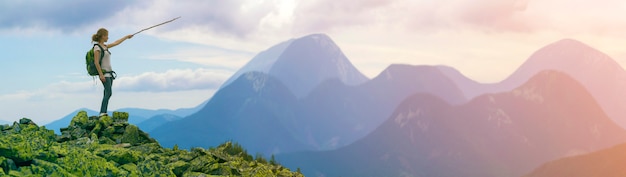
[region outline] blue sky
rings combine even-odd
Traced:
[[[564,38],[577,39],[606,53],[623,66],[626,62],[626,32],[626,2],[617,0],[582,1],[560,0],[439,0],[375,0],[353,1],[319,0],[235,0],[229,1],[207,0],[167,0],[139,1],[127,0],[93,1],[70,0],[66,1],[40,0],[18,1],[0,1],[0,69],[4,74],[0,91],[0,120],[16,120],[22,117],[28,117],[41,124],[57,119],[79,108],[99,109],[103,86],[85,74],[84,53],[91,47],[90,38],[100,26],[109,29],[110,43],[125,35],[178,16],[183,17],[169,24],[146,31],[112,49],[112,64],[119,77],[114,83],[114,91],[109,110],[130,107],[157,109],[162,108],[171,109],[193,107],[210,98],[224,81],[259,52],[281,42],[313,33],[326,33],[333,39],[356,67],[371,79],[392,63],[442,65],[455,67],[468,76],[480,82],[497,82],[509,75],[535,51],[548,44]]]

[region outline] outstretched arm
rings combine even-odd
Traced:
[[[107,48],[111,48],[116,46],[120,44],[126,40],[127,39],[129,39],[133,37],[133,35],[128,35],[126,36],[121,38],[112,43],[108,44],[107,43]]]

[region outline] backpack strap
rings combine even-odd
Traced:
[[[97,43],[95,44],[94,45],[94,46],[98,46],[100,48],[101,54],[100,53],[101,56],[100,61],[99,61],[101,65],[102,60],[104,56],[104,52],[105,52],[103,48]]]

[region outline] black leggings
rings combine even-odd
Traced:
[[[104,95],[102,101],[100,112],[101,113],[107,113],[108,106],[109,100],[112,94],[112,89],[111,89],[113,82],[113,78],[111,77],[104,77],[106,78],[106,82],[103,83],[104,89]]]

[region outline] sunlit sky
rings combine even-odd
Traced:
[[[193,107],[210,98],[220,84],[258,53],[280,42],[314,33],[324,33],[330,36],[355,66],[368,77],[375,77],[390,64],[447,65],[456,68],[468,77],[481,82],[497,82],[508,76],[534,52],[544,46],[564,38],[576,39],[606,53],[622,65],[626,64],[626,1],[614,0],[435,0],[362,0],[358,1],[336,0],[180,0],[129,1],[125,0],[95,1],[70,0],[66,1],[40,0],[18,1],[0,1],[0,69],[3,73],[0,90],[0,120],[12,121],[26,116],[41,124],[57,119],[79,108],[99,109],[103,86],[85,74],[84,53],[91,47],[90,38],[101,26],[109,30],[110,42],[149,26],[180,16],[181,18],[169,24],[143,32],[111,50],[113,67],[119,77],[115,81],[109,110],[130,107],[153,109],[171,109]]]

